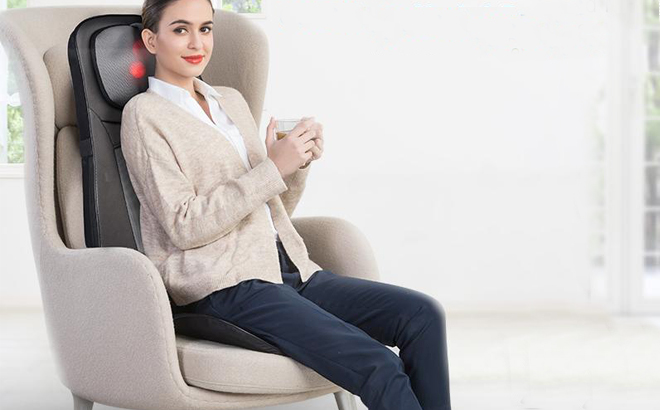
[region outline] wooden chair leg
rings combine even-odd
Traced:
[[[355,397],[353,394],[345,390],[343,390],[334,393],[335,399],[337,403],[338,410],[357,410],[357,407]]]
[[[78,396],[72,392],[74,405],[74,410],[92,410],[92,409],[94,402],[88,400]]]

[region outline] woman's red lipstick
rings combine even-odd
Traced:
[[[189,56],[183,57],[186,61],[192,64],[198,64],[202,62],[203,58],[203,56],[201,55],[197,55],[193,56]]]

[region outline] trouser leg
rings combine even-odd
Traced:
[[[212,315],[228,321],[260,337],[279,348],[283,353],[312,369],[332,382],[358,396],[370,410],[423,410],[412,389],[401,359],[393,352],[359,328],[338,318],[298,294],[287,277],[288,284],[276,284],[257,279],[243,281],[237,285],[217,291],[198,302],[195,307],[196,312]]]
[[[381,343],[399,348],[399,355],[404,364],[405,370],[410,379],[413,391],[424,410],[451,410],[450,397],[445,317],[444,309],[437,300],[421,292],[390,284],[358,278],[337,275],[327,270],[318,271],[306,282],[291,282],[300,289],[300,295],[342,320],[359,328]]]

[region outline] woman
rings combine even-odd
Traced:
[[[434,298],[413,290],[389,284],[335,274],[310,260],[304,243],[289,219],[303,192],[311,162],[321,158],[323,151],[322,126],[311,118],[304,119],[283,140],[275,139],[273,118],[266,129],[265,152],[258,139],[258,128],[241,93],[231,87],[212,87],[197,78],[204,70],[213,50],[213,8],[210,0],[145,0],[143,7],[143,43],[156,58],[156,71],[147,91],[132,98],[123,110],[121,135],[122,149],[133,185],[141,206],[141,230],[146,255],[158,266],[169,294],[177,305],[229,321],[277,346],[284,353],[361,398],[369,409],[450,410],[449,386],[444,309]],[[400,347],[399,357],[384,345]]]

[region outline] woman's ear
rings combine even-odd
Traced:
[[[154,44],[155,38],[155,34],[149,29],[143,29],[141,33],[141,37],[144,45],[147,50],[152,54],[156,55],[156,49]]]

